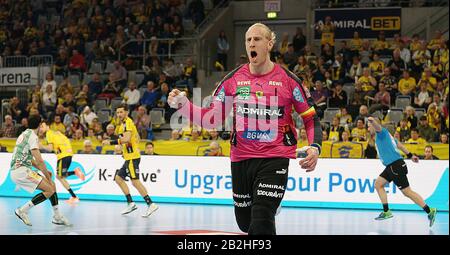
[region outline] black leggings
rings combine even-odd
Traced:
[[[247,232],[250,235],[276,235],[275,222],[275,217],[276,211],[282,200],[285,190],[287,184],[289,160],[288,158],[255,158],[231,163],[233,191],[233,195],[236,221],[239,227],[243,232]]]

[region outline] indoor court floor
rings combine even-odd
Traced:
[[[122,202],[82,200],[76,205],[69,205],[61,198],[60,203],[60,209],[73,225],[69,227],[51,224],[52,211],[50,203],[46,201],[30,210],[29,216],[33,226],[29,227],[23,224],[14,214],[14,209],[25,203],[29,199],[0,197],[0,212],[3,217],[0,218],[0,235],[175,235],[203,234],[207,235],[224,234],[242,234],[235,223],[233,207],[224,205],[207,205],[158,203],[160,208],[147,219],[140,216],[146,208],[146,203],[138,202],[138,210],[124,216],[119,213],[127,204]],[[426,215],[423,211],[393,211],[394,217],[384,221],[375,221],[374,219],[380,211],[370,210],[329,209],[283,207],[280,213],[276,218],[277,234],[282,235],[449,235],[449,213],[439,211],[434,225],[431,229]]]

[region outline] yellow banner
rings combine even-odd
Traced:
[[[200,155],[204,155],[209,146],[210,141],[200,141],[196,142],[188,141],[172,141],[159,140],[153,141],[154,145],[154,151],[161,155],[188,155],[193,156]],[[364,150],[367,146],[367,142],[349,142],[345,143],[341,142],[334,143],[330,141],[325,141],[322,145],[322,151],[321,158],[364,158]],[[440,159],[449,159],[449,144],[432,143],[434,154],[436,156]],[[419,155],[423,155],[426,144],[404,144],[407,149],[411,152]],[[110,153],[112,154],[114,150],[114,146],[104,146],[102,147],[100,142],[96,140],[93,140],[93,146],[103,154]],[[13,152],[16,140],[14,139],[0,139],[0,146],[6,147],[8,152]],[[226,156],[230,156],[230,142],[228,140],[218,142],[221,148],[222,154]],[[77,153],[83,149],[83,141],[71,141],[74,152]],[[143,152],[147,141],[141,141],[139,147]],[[298,148],[308,145],[306,142],[299,142],[297,145]]]
[[[440,159],[447,160],[449,159],[449,144],[433,143],[430,144],[433,148],[433,155],[434,155]],[[424,149],[427,144],[404,144],[407,149],[412,153],[416,153],[418,155],[424,155]]]
[[[362,143],[356,142],[334,142],[336,143],[331,143],[330,148],[330,157],[333,158],[364,158],[364,147]]]

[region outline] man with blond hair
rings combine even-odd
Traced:
[[[172,108],[176,108],[181,115],[206,129],[212,129],[222,125],[229,112],[233,110],[233,119],[231,141],[231,166],[235,215],[239,228],[250,235],[276,235],[275,215],[284,195],[287,184],[289,161],[296,158],[297,136],[290,109],[294,108],[302,117],[307,133],[309,146],[303,148],[307,156],[299,162],[300,166],[308,172],[315,169],[321,149],[322,131],[313,100],[308,90],[297,76],[288,70],[270,60],[270,53],[275,43],[276,35],[265,24],[257,23],[249,28],[245,35],[245,43],[249,63],[243,64],[236,68],[224,77],[213,93],[213,100],[208,108],[201,108],[192,104],[182,92],[176,89],[169,93],[168,103]]]

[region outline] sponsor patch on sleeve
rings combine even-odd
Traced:
[[[225,94],[224,87],[222,87],[220,91],[217,95],[215,99],[217,101],[224,102],[225,100]]]
[[[304,101],[304,99],[300,90],[298,87],[295,87],[294,91],[293,89],[293,96],[295,100],[301,103],[305,102]]]

